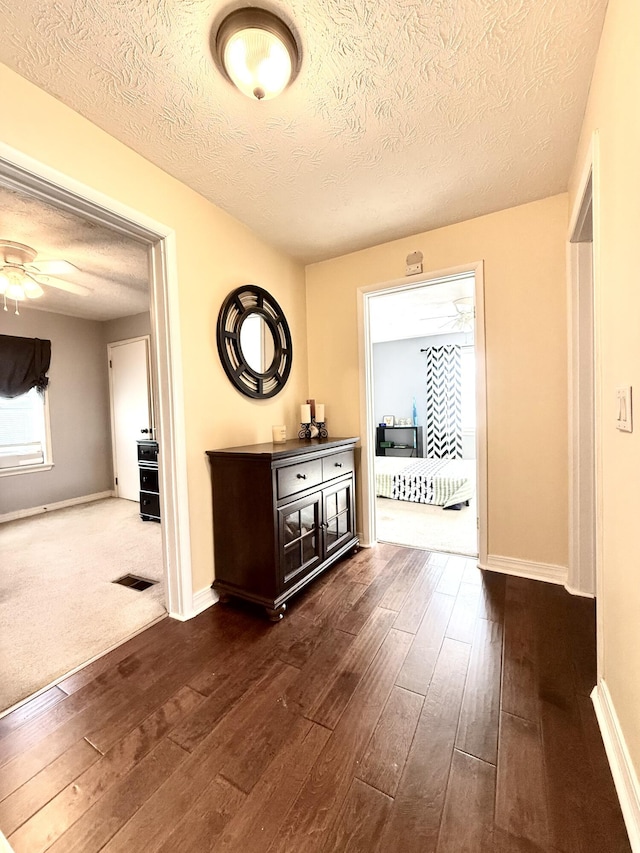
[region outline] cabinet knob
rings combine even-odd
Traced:
[[[341,468],[343,467],[343,463],[336,462],[335,465],[335,467]]]
[[[298,479],[303,479],[303,480],[307,478],[307,476],[308,475],[299,473],[296,475]]]

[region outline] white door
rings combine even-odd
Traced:
[[[139,501],[139,477],[136,440],[152,437],[151,400],[149,374],[149,342],[148,337],[134,340],[108,345],[112,415],[114,472],[116,496],[134,501]]]

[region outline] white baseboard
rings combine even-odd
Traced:
[[[0,523],[11,521],[72,506],[104,499],[114,496],[114,490],[109,490],[102,492],[73,498],[44,505],[25,509],[0,515]]]
[[[182,614],[170,613],[170,616],[181,621],[188,621],[201,613],[217,602],[219,597],[217,593],[209,586],[194,593],[192,600],[192,607],[186,613]]]
[[[506,574],[563,585],[567,582],[567,568],[558,565],[539,563],[524,560],[493,555],[488,555],[485,562],[478,562],[479,568]]]
[[[633,853],[640,853],[640,786],[636,772],[631,760],[626,743],[606,682],[602,678],[593,690],[591,695],[615,785]]]

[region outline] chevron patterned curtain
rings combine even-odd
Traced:
[[[425,438],[425,456],[429,458],[441,458],[462,457],[461,400],[461,351],[459,345],[445,345],[426,348],[427,365],[427,404]]]

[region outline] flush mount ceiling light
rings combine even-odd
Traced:
[[[286,24],[274,14],[259,8],[243,8],[230,13],[221,23],[212,37],[212,52],[218,66],[233,84],[248,97],[267,100],[274,98],[286,88],[296,75],[300,64],[300,55],[294,35]]]

